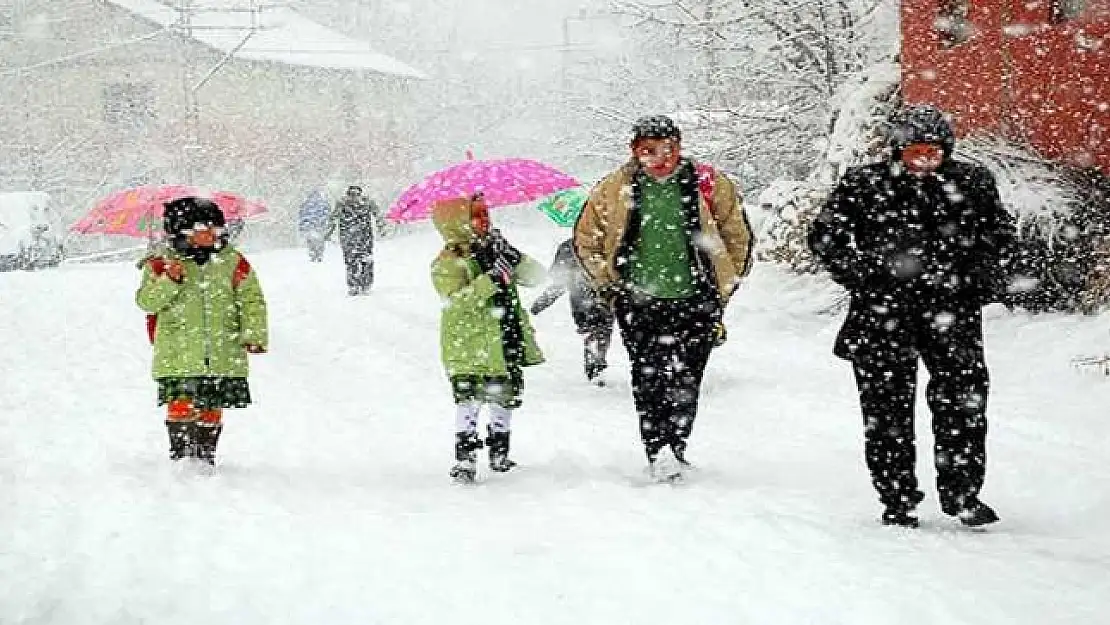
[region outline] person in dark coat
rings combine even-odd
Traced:
[[[569,292],[569,299],[572,316],[578,332],[584,338],[583,363],[585,375],[590,382],[600,386],[605,384],[602,374],[607,367],[607,354],[611,343],[614,321],[614,316],[608,305],[598,295],[575,256],[573,239],[568,239],[559,245],[548,273],[553,282],[537,299],[532,305],[530,311],[533,315],[537,315],[552,305],[563,295]]]
[[[853,363],[865,427],[865,455],[872,482],[884,507],[883,524],[917,527],[915,508],[923,499],[915,474],[914,409],[918,361],[922,360],[931,377],[925,393],[932,414],[938,491],[942,511],[973,527],[998,521],[996,513],[979,498],[985,475],[989,377],[984,355],[981,307],[1002,298],[1007,282],[1005,267],[1015,239],[1013,221],[1002,205],[995,182],[986,168],[953,159],[954,131],[942,112],[930,106],[913,106],[897,112],[891,120],[890,161],[847,170],[815,221],[808,238],[809,246],[851,298],[848,315],[836,339],[834,354]]]
[[[329,226],[324,238],[328,240],[337,227],[346,267],[346,275],[349,295],[363,295],[368,293],[372,285],[374,276],[374,224],[379,207],[364,195],[360,186],[351,185],[343,197],[337,201],[329,220]]]

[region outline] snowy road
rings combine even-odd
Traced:
[[[1110,604],[1110,380],[1070,370],[1069,358],[1110,348],[1108,318],[1029,317],[988,310],[988,351],[993,387],[986,499],[1004,519],[987,532],[968,532],[938,512],[931,486],[919,531],[883,529],[862,461],[860,421],[849,368],[829,354],[838,319],[817,313],[835,294],[827,284],[760,266],[729,309],[730,341],[713,356],[689,456],[701,469],[684,487],[646,486],[622,349],[615,345],[610,388],[595,389],[580,381],[576,338],[564,302],[536,320],[550,363],[529,373],[525,404],[516,421],[514,455],[522,467],[469,488],[450,484],[452,408],[437,356],[437,304],[426,270],[439,245],[434,234],[421,233],[380,243],[378,284],[370,298],[346,298],[337,249],[313,267],[301,250],[251,253],[271,305],[272,353],[252,360],[255,407],[229,414],[218,474],[204,477],[168,466],[161,413],[155,406],[142,314],[132,305],[138,274],[129,264],[66,267],[52,272],[0,274],[0,624],[479,624],[944,624],[1094,624],[1106,622]],[[546,264],[561,232],[526,221],[509,235]],[[919,419],[920,475],[927,486],[932,480],[928,419]]]

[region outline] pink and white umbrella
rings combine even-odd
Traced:
[[[211,192],[184,185],[148,185],[122,190],[111,194],[98,202],[92,210],[70,228],[74,232],[85,234],[115,234],[134,237],[146,237],[161,231],[165,203],[184,197],[203,197],[211,200],[219,206],[227,221],[240,220],[258,215],[268,210],[262,203],[225,192]]]
[[[429,175],[419,183],[410,187],[396,200],[387,213],[387,218],[398,223],[406,223],[418,221],[428,218],[435,203],[439,201],[468,197],[481,191],[490,207],[494,207],[531,202],[561,190],[581,185],[576,179],[549,166],[533,160],[517,158],[490,160],[472,160],[468,152],[468,160]]]

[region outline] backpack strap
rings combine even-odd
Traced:
[[[237,264],[232,276],[232,285],[236,290],[244,280],[248,277],[251,272],[252,268],[250,264],[242,254],[238,254],[238,259]]]
[[[152,257],[148,262],[150,269],[155,276],[161,276],[165,272],[166,262],[164,258],[160,257]]]
[[[696,170],[699,190],[707,205],[711,213],[715,215],[715,208],[713,202],[717,172],[713,166],[707,163],[697,163]]]

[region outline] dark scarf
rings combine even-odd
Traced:
[[[499,317],[502,339],[503,353],[510,374],[522,367],[525,359],[522,321],[519,309],[519,296],[511,284],[503,284],[498,280],[493,280],[496,290],[492,298],[495,308],[504,312]],[[487,266],[475,257],[482,271],[487,272],[491,271],[494,267]]]

